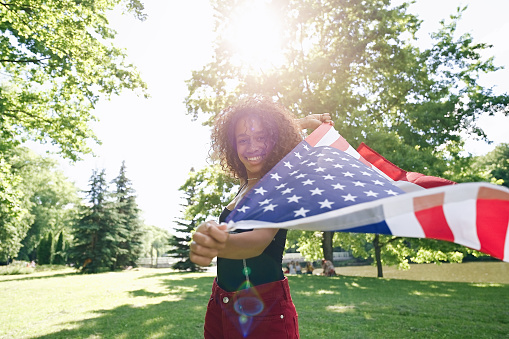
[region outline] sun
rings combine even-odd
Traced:
[[[259,0],[245,2],[233,10],[228,27],[225,29],[225,37],[232,50],[233,54],[232,61],[234,65],[243,68],[247,68],[255,72],[265,72],[273,68],[277,68],[283,64],[285,59],[282,47],[282,29],[281,20],[275,12],[271,9],[268,1]]]

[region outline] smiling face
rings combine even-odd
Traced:
[[[251,179],[257,178],[259,179],[263,174],[263,167],[271,153],[274,144],[268,134],[264,129],[260,119],[258,116],[248,116],[244,118],[242,118],[235,124],[235,139],[238,157],[245,167],[247,172],[247,177]]]

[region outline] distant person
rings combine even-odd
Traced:
[[[289,270],[289,274],[296,274],[296,270],[295,263],[296,262],[292,261],[291,262],[288,266]]]
[[[298,274],[302,274],[302,269],[299,262],[297,262],[295,266],[296,273]]]
[[[323,261],[322,259],[322,266],[323,270],[322,275],[327,276],[334,276],[336,275],[335,268],[332,262],[324,259]]]
[[[313,266],[311,262],[307,262],[306,267],[306,274],[313,274],[314,267]]]

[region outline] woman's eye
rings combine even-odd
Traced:
[[[236,142],[240,145],[242,145],[247,143],[249,141],[246,139],[240,139]]]

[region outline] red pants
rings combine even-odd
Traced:
[[[208,304],[205,318],[204,335],[205,339],[234,339],[238,338],[289,339],[299,338],[298,327],[298,316],[291,298],[286,276],[283,280],[257,286],[235,292],[227,292],[220,288],[215,280],[212,289],[212,293]]]

